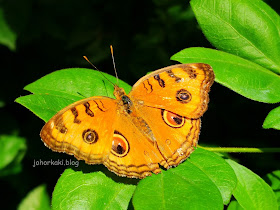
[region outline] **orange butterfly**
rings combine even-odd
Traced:
[[[114,90],[115,99],[103,96],[90,97],[74,103],[61,110],[45,124],[40,133],[42,139],[46,145],[54,151],[63,152],[73,155],[78,159],[82,159],[89,164],[104,164],[108,169],[121,176],[140,178],[160,173],[159,164],[166,168],[176,166],[187,158],[197,145],[201,122],[200,118],[207,109],[209,99],[208,93],[214,81],[214,74],[212,69],[208,64],[197,63],[193,64],[179,64],[160,69],[141,78],[133,87],[130,93],[126,94],[123,89],[115,85]]]

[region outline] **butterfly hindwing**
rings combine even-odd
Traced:
[[[121,176],[141,178],[152,175],[152,172],[157,174],[161,172],[159,165],[162,161],[165,161],[161,154],[155,146],[153,142],[146,137],[144,133],[140,130],[133,124],[130,115],[119,112],[114,120],[114,133],[112,145],[112,149],[104,161],[104,165],[110,170]]]
[[[155,137],[158,148],[165,160],[163,167],[168,168],[172,166],[176,166],[187,158],[194,150],[197,144],[200,131],[201,119],[190,119],[179,115],[170,111],[147,106],[138,106],[139,113],[143,113],[141,116],[143,117],[151,129]]]

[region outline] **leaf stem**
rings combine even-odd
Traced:
[[[199,148],[205,149],[209,151],[216,152],[236,153],[263,153],[280,152],[280,148],[256,148],[232,147],[205,147],[198,145]]]

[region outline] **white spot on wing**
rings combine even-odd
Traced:
[[[179,148],[178,150],[177,148],[177,152],[179,156],[183,156],[184,154],[183,150],[181,149],[183,148]]]
[[[54,122],[51,122],[50,127],[52,130],[54,127]]]

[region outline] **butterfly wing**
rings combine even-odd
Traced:
[[[93,97],[81,100],[70,105],[60,111],[45,124],[41,131],[40,135],[45,145],[54,151],[63,152],[73,155],[78,159],[82,159],[91,164],[98,164],[103,162],[104,155],[110,148],[113,130],[113,122],[116,112],[116,101],[110,98],[104,97]]]
[[[94,97],[82,100],[70,105],[59,112],[45,124],[40,133],[42,139],[46,146],[50,148],[54,151],[63,152],[73,155],[78,159],[82,159],[89,164],[104,164],[110,170],[121,176],[126,176],[130,177],[143,178],[154,173],[160,173],[158,162],[165,161],[159,152],[142,134],[134,125],[128,116],[120,112],[118,108],[118,101],[107,97]]]
[[[152,175],[152,172],[156,174],[160,173],[161,171],[158,163],[166,162],[156,147],[155,148],[154,142],[150,141],[146,137],[132,122],[130,116],[119,111],[115,119],[114,128],[114,132],[111,151],[107,157],[104,161],[104,165],[110,170],[121,176],[124,176],[138,178],[143,178]]]
[[[133,86],[132,90],[129,94],[136,108],[138,116],[144,120],[151,130],[160,152],[166,161],[163,165],[166,168],[177,165],[188,157],[197,144],[199,135],[201,122],[200,118],[207,108],[209,99],[208,94],[210,87],[214,81],[214,74],[212,69],[208,64],[181,64],[167,67],[156,71],[143,77]]]
[[[146,121],[152,131],[157,143],[158,149],[162,155],[166,162],[159,163],[163,166],[168,169],[172,166],[176,166],[187,158],[194,150],[194,148],[197,144],[200,131],[201,121],[200,119],[191,119],[184,117],[172,112],[162,109],[146,106],[138,106],[138,112],[141,113],[141,117]]]
[[[133,87],[129,95],[136,103],[148,106],[165,109],[189,118],[200,118],[207,109],[209,99],[208,94],[210,87],[214,81],[214,74],[211,65],[199,63],[194,64],[180,64],[167,67],[153,72],[141,78]]]

